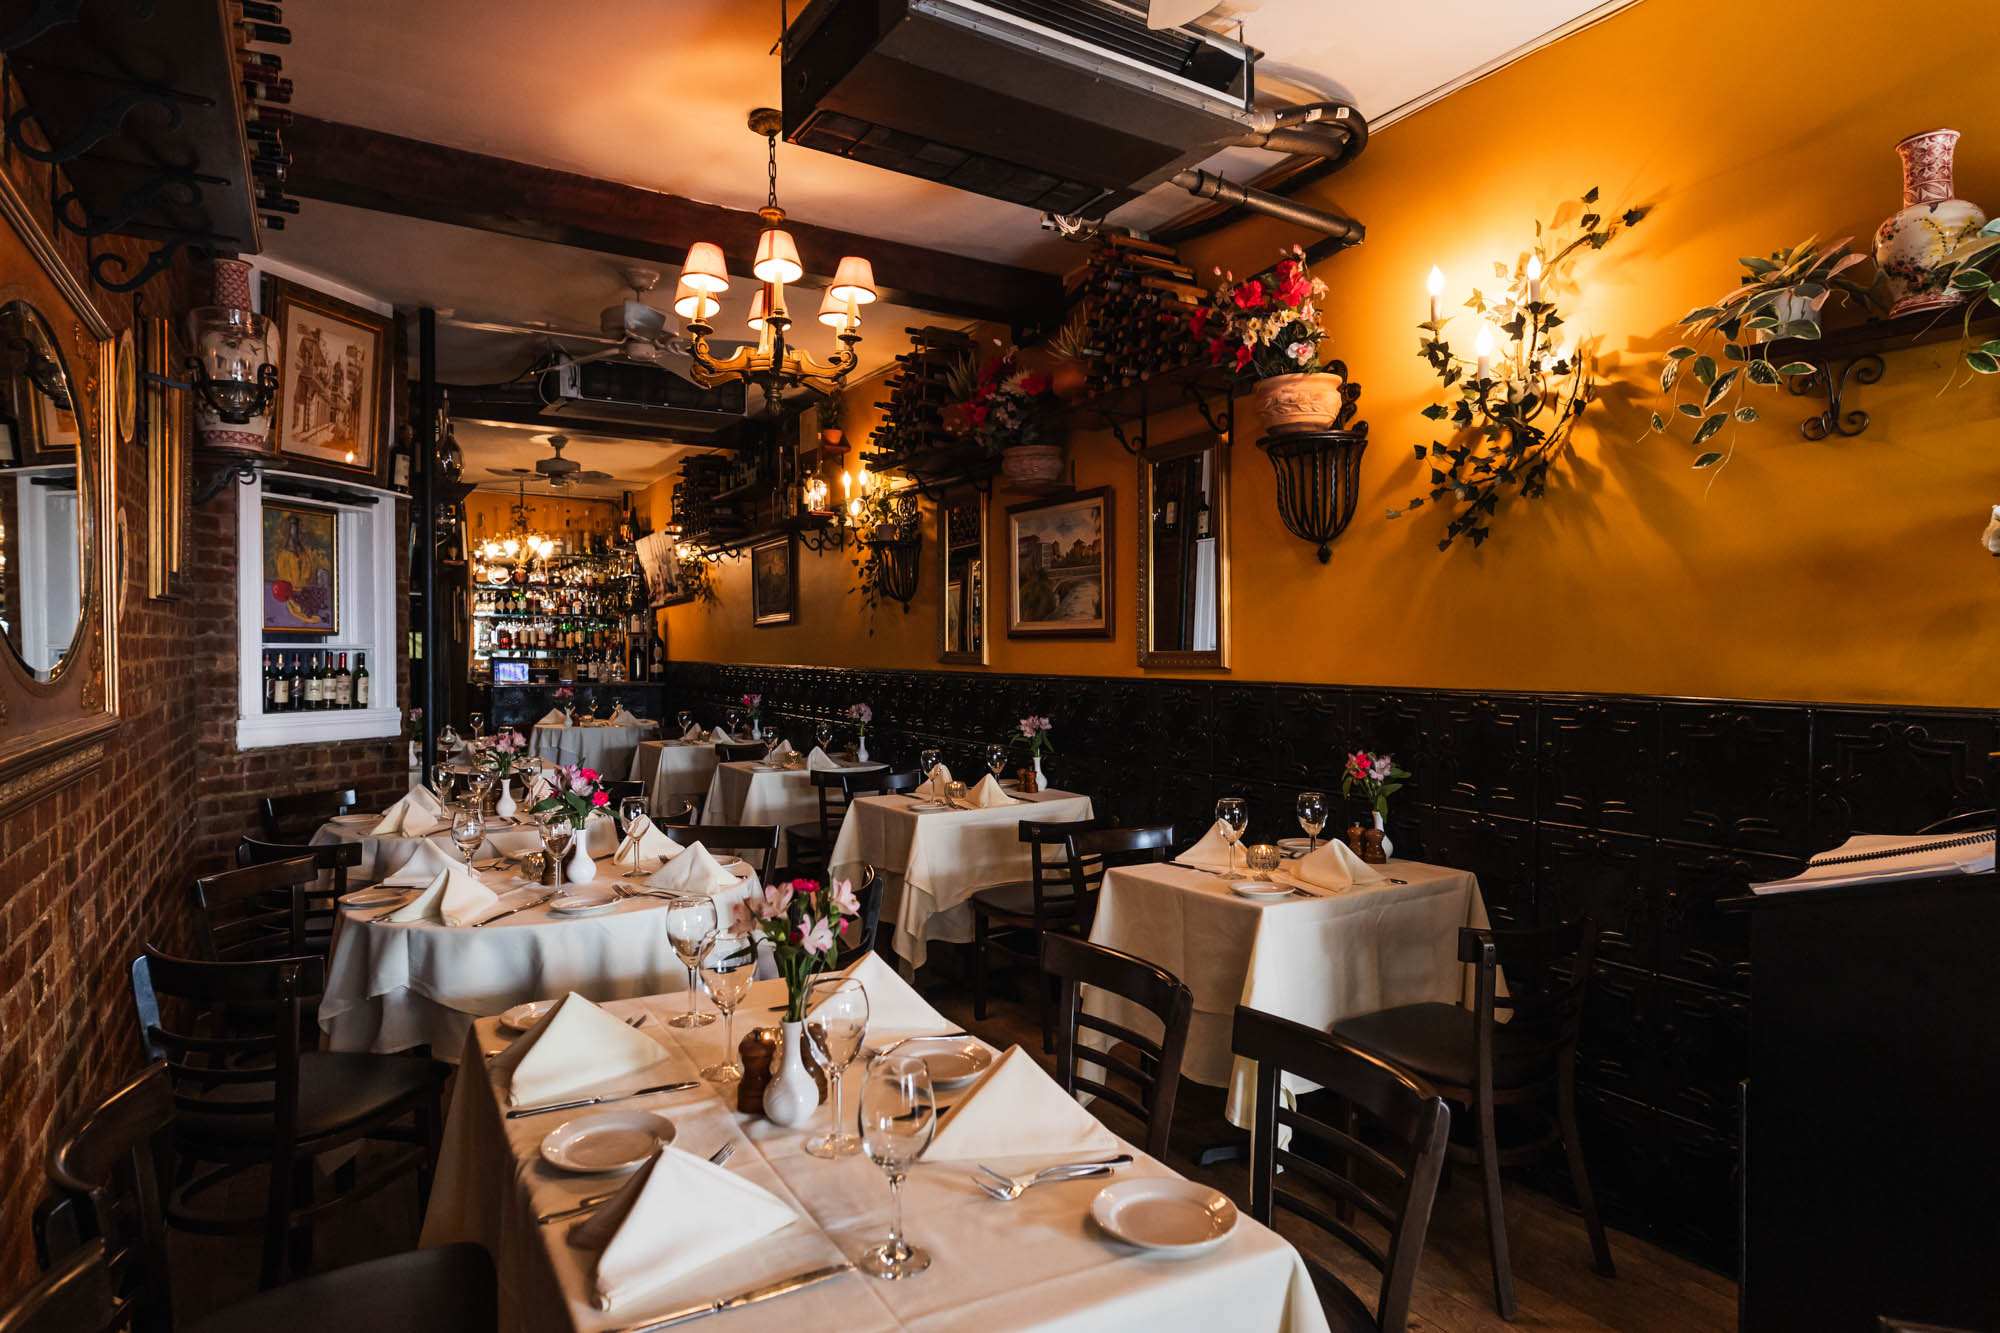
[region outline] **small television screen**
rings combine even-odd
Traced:
[[[526,660],[496,660],[493,664],[493,679],[496,684],[526,684],[529,680],[530,667]]]

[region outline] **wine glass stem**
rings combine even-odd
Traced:
[[[829,1134],[829,1139],[836,1139],[842,1134],[844,1121],[843,1100],[843,1085],[844,1065],[831,1069],[833,1100],[833,1122]]]
[[[733,1035],[733,1021],[734,1005],[724,1008],[718,1000],[718,1008],[722,1009],[725,1028],[724,1033],[724,1064],[731,1067],[736,1066],[736,1045]]]
[[[893,1173],[889,1176],[892,1193],[892,1209],[890,1234],[887,1247],[890,1255],[894,1258],[901,1259],[905,1254],[905,1245],[903,1239],[903,1228],[901,1190],[904,1177],[902,1173]]]
[[[693,1017],[697,1011],[696,1000],[696,991],[699,983],[694,966],[689,966],[687,970],[688,974],[688,988],[687,1011],[689,1017]]]

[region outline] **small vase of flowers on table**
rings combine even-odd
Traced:
[[[782,1023],[783,1049],[773,1061],[774,1076],[762,1095],[765,1115],[775,1123],[792,1129],[806,1124],[819,1105],[821,1091],[804,1062],[803,1032],[812,978],[837,966],[843,936],[861,912],[851,882],[837,879],[825,885],[810,879],[794,879],[787,884],[767,886],[761,896],[745,898],[735,905],[734,932],[746,937],[746,948],[754,950],[761,939],[770,943],[775,963],[786,985],[787,1001]],[[845,1124],[840,1098],[839,1070],[834,1070],[835,1126]]]
[[[512,819],[519,809],[511,790],[511,781],[521,754],[526,749],[526,740],[517,730],[507,729],[492,737],[484,752],[485,760],[493,770],[499,785],[499,794],[495,806],[495,812],[500,818]]]
[[[574,829],[574,850],[565,871],[569,880],[576,883],[585,883],[595,879],[595,866],[589,851],[589,821],[610,804],[610,797],[597,770],[569,764],[549,771],[552,793],[533,807],[535,813],[560,812],[567,814]]]
[[[762,739],[760,720],[761,708],[761,694],[748,693],[741,696],[741,704],[750,721],[750,739],[757,740]]]
[[[563,713],[566,724],[573,723],[574,691],[570,686],[562,686],[555,690],[552,697],[556,708]]]
[[[1356,827],[1350,830],[1349,843],[1370,864],[1385,864],[1393,853],[1393,845],[1386,835],[1385,828],[1389,796],[1400,790],[1411,773],[1398,766],[1390,755],[1356,752],[1349,755],[1342,773],[1342,796],[1347,797],[1358,787],[1372,806],[1373,825],[1369,828]]]
[[[1023,771],[1021,786],[1024,793],[1045,790],[1047,783],[1042,767],[1042,756],[1045,751],[1052,752],[1054,747],[1048,737],[1053,725],[1047,716],[1030,715],[1021,718],[1012,739],[1028,746],[1031,759],[1031,768]]]
[[[869,726],[872,722],[872,708],[866,702],[857,702],[846,709],[846,715],[855,723],[857,738],[855,757],[856,761],[864,763],[868,761],[866,734]]]

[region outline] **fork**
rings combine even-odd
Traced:
[[[595,1210],[616,1196],[618,1191],[614,1190],[578,1200],[576,1204],[567,1208],[539,1215],[536,1221],[541,1224],[547,1224],[576,1217]],[[712,1163],[721,1166],[733,1155],[736,1146],[733,1142],[724,1144],[707,1159]]]
[[[983,1164],[978,1169],[1000,1184],[991,1184],[975,1175],[970,1178],[974,1184],[998,1201],[1013,1201],[1028,1189],[1038,1184],[1109,1174],[1118,1166],[1129,1163],[1133,1160],[1130,1154],[1121,1154],[1116,1157],[1092,1162],[1068,1163],[1054,1165],[1022,1177],[1009,1177]]]

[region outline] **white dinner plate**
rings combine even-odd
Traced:
[[[1167,1257],[1189,1257],[1210,1251],[1224,1242],[1237,1224],[1237,1207],[1221,1192],[1188,1180],[1171,1178],[1149,1178],[1123,1181],[1105,1187],[1094,1198],[1091,1211],[1096,1223],[1111,1237]]]
[[[612,1110],[579,1116],[550,1131],[541,1142],[540,1153],[545,1161],[562,1170],[581,1173],[605,1173],[632,1170],[649,1159],[659,1147],[673,1142],[676,1134],[674,1123],[662,1116],[646,1111]]]
[[[498,1017],[499,1024],[504,1028],[518,1032],[525,1032],[549,1012],[559,1002],[554,999],[546,999],[516,1005],[502,1012]]]
[[[376,885],[356,890],[341,896],[339,902],[344,908],[364,908],[374,906],[387,906],[399,899],[406,900],[420,890],[405,886]]]
[[[1230,882],[1229,888],[1238,896],[1252,902],[1275,902],[1291,896],[1291,888],[1270,882],[1246,880]]]
[[[993,1060],[992,1052],[979,1041],[966,1037],[924,1037],[905,1041],[895,1047],[895,1055],[919,1057],[925,1065],[935,1089],[950,1089],[961,1087],[973,1081],[989,1067]]]
[[[1275,844],[1286,856],[1296,857],[1304,855],[1316,848],[1312,840],[1304,837],[1291,837],[1277,840]],[[1323,844],[1325,839],[1318,840]]]
[[[619,896],[609,888],[581,889],[567,888],[547,905],[551,913],[564,916],[576,916],[593,915],[611,910],[618,904]]]

